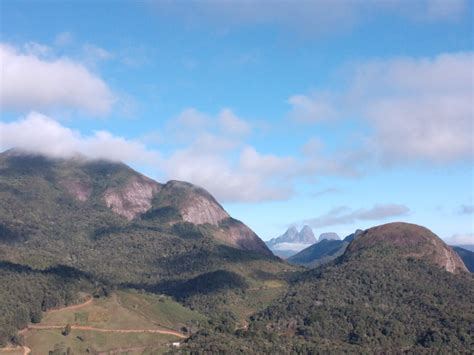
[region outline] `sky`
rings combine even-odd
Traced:
[[[333,231],[342,236],[389,221],[404,221],[424,225],[451,244],[474,244],[474,101],[473,2],[460,0],[300,1],[241,0],[215,1],[12,1],[0,0],[0,151],[15,147],[60,158],[80,153],[89,157],[120,161],[161,182],[174,179],[192,182],[209,190],[232,216],[246,222],[264,241],[282,234],[288,226],[309,224],[316,234]]]

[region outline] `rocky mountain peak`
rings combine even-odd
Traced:
[[[212,225],[218,226],[220,222],[230,217],[224,209],[214,198],[211,194],[202,188],[186,182],[171,180],[165,184],[157,199],[160,204],[168,204],[178,209],[183,219],[188,222],[195,224],[203,224],[208,223]]]
[[[208,191],[195,185],[181,181],[171,180],[165,184],[161,184],[141,174],[122,163],[103,160],[93,160],[79,156],[71,158],[54,158],[35,153],[23,152],[15,149],[0,153],[0,175],[11,181],[21,181],[23,189],[32,190],[32,196],[40,196],[35,189],[41,191],[41,200],[33,201],[39,204],[50,204],[60,209],[63,201],[74,208],[86,210],[93,214],[99,211],[103,212],[105,207],[115,214],[129,221],[143,217],[151,223],[167,223],[167,225],[186,222],[198,225],[207,224],[212,225],[210,232],[216,240],[241,249],[272,255],[270,251],[255,233],[243,223],[232,218]],[[165,222],[151,217],[165,211],[172,211],[172,217]],[[54,218],[45,211],[45,218]],[[31,199],[27,204],[32,205]],[[20,203],[27,203],[24,199]]]
[[[467,271],[465,265],[456,253],[437,236],[428,229],[424,227],[412,224],[397,222],[383,225],[371,228],[363,232],[355,239],[350,243],[344,255],[345,259],[362,255],[366,256],[375,248],[381,248],[394,251],[403,257],[420,259],[443,268],[447,271],[453,273]],[[380,253],[374,253],[374,255],[380,256]]]
[[[104,200],[107,206],[114,212],[130,220],[147,211],[152,207],[152,201],[154,196],[161,188],[160,184],[142,175],[136,174],[138,175],[131,176],[127,182],[121,186],[107,188],[103,195]]]
[[[310,226],[306,225],[305,224],[299,233],[298,237],[298,241],[302,243],[309,244],[313,244],[317,241],[312,230]]]

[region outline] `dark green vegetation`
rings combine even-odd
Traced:
[[[14,338],[16,329],[24,327],[28,321],[38,321],[38,311],[72,303],[78,299],[77,291],[93,292],[97,289],[133,288],[171,295],[185,304],[217,317],[224,315],[234,321],[240,321],[242,316],[233,309],[237,305],[249,312],[263,306],[253,292],[267,280],[283,280],[290,267],[271,255],[260,240],[240,222],[230,218],[207,192],[187,184],[177,182],[161,185],[140,175],[123,164],[80,159],[56,160],[11,151],[0,154],[0,266],[2,284],[0,302],[0,344]],[[182,215],[188,201],[200,201],[201,195],[212,205],[211,216],[223,213],[223,220],[215,224],[196,224],[184,221]],[[112,211],[114,205],[122,213],[133,212],[146,202],[143,197],[148,193],[147,189],[155,191],[149,209],[131,219]],[[112,207],[108,207],[104,199],[107,193],[113,194]],[[236,245],[227,237],[231,234],[240,238]],[[138,186],[130,185],[130,181],[138,182]],[[264,300],[267,291],[262,290]]]
[[[24,328],[31,322],[36,323],[40,322],[44,310],[71,304],[79,300],[79,291],[95,291],[88,275],[65,266],[58,266],[42,270],[36,270],[26,266],[5,262],[0,262],[0,278],[1,282],[0,293],[0,344],[4,344],[11,339],[17,342],[16,330]]]
[[[474,252],[465,249],[457,246],[453,246],[452,248],[459,256],[463,261],[465,265],[470,272],[474,272]]]
[[[342,255],[335,249],[328,248],[318,255],[336,258],[325,265],[308,271],[293,267],[273,256],[253,232],[240,222],[231,218],[207,192],[189,184],[175,181],[162,185],[144,177],[122,164],[81,159],[59,160],[8,152],[0,155],[0,337],[0,343],[19,340],[15,332],[30,322],[40,322],[41,311],[78,302],[85,293],[100,296],[127,294],[118,305],[128,314],[128,307],[146,317],[156,313],[158,319],[166,318],[166,327],[192,335],[178,351],[265,353],[277,354],[333,352],[380,353],[419,352],[468,353],[473,349],[474,289],[472,276],[457,255],[427,229],[418,226],[396,223],[372,228],[341,243],[349,243]],[[79,330],[72,325],[68,336],[60,335],[66,325],[85,321],[92,308],[66,314],[60,330],[43,330],[55,343],[78,342]],[[28,331],[26,341],[42,344],[41,332]],[[164,306],[154,307],[151,300],[165,293]],[[110,305],[111,297],[95,301]],[[152,340],[148,334],[141,344],[150,344]],[[101,339],[91,339],[95,344]]]
[[[455,274],[448,272],[438,266],[439,259],[436,253],[408,256],[406,247],[415,244],[429,250],[432,236],[418,227],[400,224],[377,230],[378,235],[388,236],[372,244],[371,232],[361,236],[361,242],[354,241],[343,256],[330,263],[303,273],[296,277],[285,295],[273,301],[269,307],[253,316],[248,329],[224,331],[220,328],[213,331],[204,330],[194,335],[187,341],[186,350],[205,349],[212,352],[225,351],[260,354],[317,353],[471,353],[474,343],[474,281],[471,274],[461,271]],[[392,238],[395,233],[403,235],[404,231],[410,231],[402,238]]]

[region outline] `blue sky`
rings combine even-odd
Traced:
[[[400,220],[423,224],[452,243],[473,243],[474,149],[473,106],[473,9],[471,1],[406,0],[380,1],[307,1],[281,2],[257,0],[220,2],[124,1],[1,1],[0,150],[16,146],[56,156],[67,156],[77,152],[96,158],[122,160],[157,180],[179,179],[190,181],[210,190],[232,215],[250,225],[264,240],[280,235],[289,224],[311,224],[316,234],[333,231],[343,235],[384,222]]]

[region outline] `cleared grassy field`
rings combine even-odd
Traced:
[[[157,354],[162,353],[169,349],[169,344],[177,339],[173,336],[160,334],[140,333],[125,334],[121,333],[106,333],[93,331],[73,330],[66,336],[61,335],[61,330],[56,330],[30,330],[25,335],[25,341],[31,349],[31,355],[46,355],[51,351],[56,351],[61,354],[67,351],[68,347],[73,354],[99,353],[101,352],[118,354],[122,353],[131,354],[142,354],[145,352]]]
[[[31,354],[47,354],[55,349],[57,354],[65,353],[68,348],[75,354],[91,353],[138,354],[154,354],[161,353],[168,349],[172,342],[181,341],[187,336],[181,333],[182,326],[190,329],[197,326],[201,322],[205,322],[206,318],[197,312],[189,310],[168,297],[148,294],[135,291],[117,291],[107,298],[93,299],[76,306],[50,311],[45,313],[41,322],[22,332],[26,344],[31,350]],[[68,323],[72,329],[68,335],[63,335],[62,332]],[[20,349],[17,353],[10,351],[4,354],[23,354]],[[165,334],[168,332],[176,334]]]

